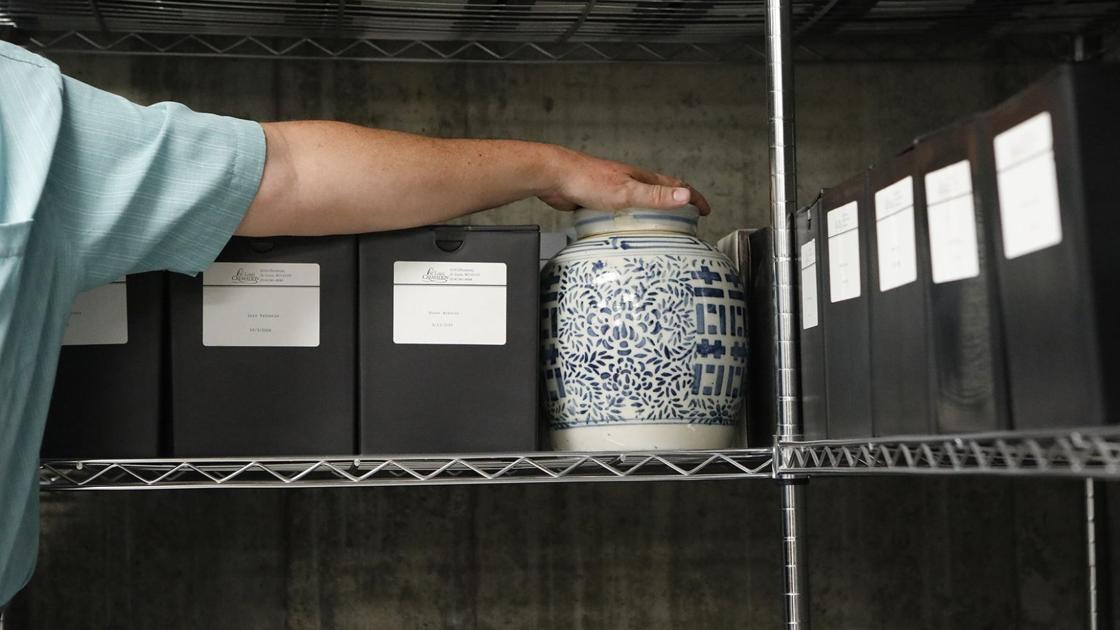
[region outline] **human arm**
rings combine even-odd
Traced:
[[[175,102],[141,106],[68,77],[62,77],[62,119],[41,206],[59,229],[66,255],[62,259],[83,291],[128,274],[160,269],[192,274],[208,267],[234,231],[244,235],[307,235],[375,231],[429,224],[536,194],[557,208],[681,205],[675,202],[658,205],[651,192],[671,197],[672,189],[640,184],[659,181],[670,187],[680,181],[549,145],[504,141],[439,140],[330,122],[259,123],[192,111]],[[704,199],[690,190],[693,202],[706,210]]]
[[[439,139],[336,122],[304,121],[263,124],[268,149],[260,188],[236,233],[243,235],[318,235],[399,229],[440,222],[526,198],[537,197],[558,209],[569,210],[583,206],[607,209],[634,207],[668,209],[694,203],[706,214],[709,209],[705,199],[678,179],[605,160],[553,145],[505,140]]]

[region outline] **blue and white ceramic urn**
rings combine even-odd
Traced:
[[[559,253],[542,271],[542,362],[546,418],[553,449],[582,451],[727,448],[735,438],[735,420],[742,403],[747,353],[747,316],[743,293],[731,261],[697,237],[698,210],[694,207],[668,212],[636,209],[619,212],[581,210],[576,213],[577,240]]]

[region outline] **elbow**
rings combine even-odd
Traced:
[[[256,194],[235,234],[241,236],[276,236],[290,234],[295,226],[290,224],[297,204],[298,179],[290,145],[286,137],[283,123],[261,123],[266,141],[266,157],[261,180]]]

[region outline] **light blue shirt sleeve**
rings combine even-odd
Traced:
[[[254,122],[193,112],[181,105],[166,103],[143,107],[61,75],[55,63],[0,40],[0,606],[28,582],[35,566],[39,525],[37,475],[40,443],[47,415],[63,333],[75,294],[130,273],[163,268],[193,274],[208,266],[235,230],[258,189],[266,154],[263,130]]]
[[[177,102],[143,106],[63,76],[61,124],[43,199],[43,210],[52,214],[79,274],[79,290],[93,288],[128,273],[162,269],[194,274],[205,268],[215,257],[239,224],[256,193],[261,177],[266,154],[263,131],[257,122],[195,112]]]

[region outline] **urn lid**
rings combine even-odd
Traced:
[[[672,232],[696,235],[700,211],[692,204],[673,210],[664,210],[633,208],[616,211],[607,211],[585,208],[575,211],[575,228],[577,239],[596,235],[615,232]]]

